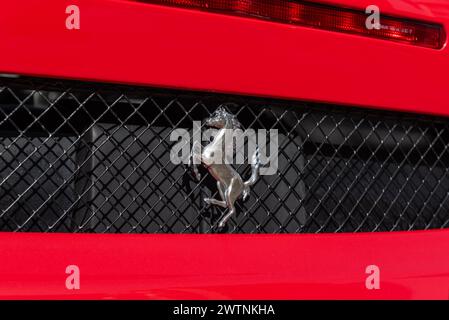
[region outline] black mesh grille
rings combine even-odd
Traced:
[[[449,220],[449,151],[449,127],[446,119],[306,103],[266,100],[211,94],[170,91],[124,86],[24,78],[14,79],[2,78],[0,85],[0,231],[156,233],[208,233],[212,232],[247,233],[300,233],[415,230],[446,227]],[[217,223],[226,209],[207,206],[202,199],[207,196],[218,197],[214,179],[204,171],[201,183],[196,180],[187,166],[173,164],[168,157],[173,143],[168,137],[174,128],[192,128],[192,121],[206,119],[220,104],[236,115],[245,128],[277,128],[279,133],[279,158],[277,175],[262,176],[252,188],[248,201],[237,201],[237,215],[232,218],[224,230],[217,229]],[[241,166],[238,171],[246,178],[250,172],[249,166]]]

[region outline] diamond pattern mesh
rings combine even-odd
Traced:
[[[446,119],[306,103],[264,100],[212,94],[168,91],[145,88],[26,78],[12,79],[0,78],[0,231],[151,233],[300,233],[414,230],[447,227],[449,219],[449,151],[449,127]],[[182,164],[175,165],[170,160],[170,151],[174,143],[169,138],[174,128],[191,129],[193,120],[203,120],[222,104],[236,115],[245,128],[276,128],[279,133],[279,151],[278,170],[275,175],[260,177],[246,201],[237,201],[237,213],[223,230],[217,228],[218,220],[227,210],[205,205],[203,198],[212,196],[218,198],[215,180],[204,170],[200,183],[195,179],[190,168]],[[241,166],[237,169],[245,179],[250,173],[250,166]]]

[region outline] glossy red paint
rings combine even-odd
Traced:
[[[288,235],[108,235],[76,234],[0,234],[0,299],[18,298],[37,299],[48,298],[67,299],[294,299],[447,299],[449,295],[449,231],[427,231],[421,232],[354,234]],[[365,268],[372,264],[379,265],[381,285],[380,290],[367,290],[365,286]],[[77,292],[65,289],[66,267],[73,264],[80,268],[81,288]]]
[[[259,20],[149,4],[133,1],[105,0],[17,0],[3,2],[0,14],[0,53],[0,72],[95,80],[253,95],[329,102],[444,115],[449,115],[447,87],[447,76],[449,69],[449,49],[435,50],[363,37]],[[407,0],[401,1],[380,0],[376,2],[382,13],[440,23],[448,30],[449,24],[449,4],[444,0]],[[68,4],[77,4],[81,11],[81,30],[67,30],[65,26],[65,9]],[[372,4],[372,0],[328,0],[329,3],[363,9]]]

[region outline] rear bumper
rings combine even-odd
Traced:
[[[5,299],[233,299],[447,299],[449,292],[449,258],[449,231],[418,231],[386,233],[322,235],[114,235],[64,234],[0,234],[0,255],[2,259],[0,266],[0,298]],[[373,264],[380,266],[381,290],[367,290],[365,286],[366,267]],[[73,264],[80,268],[80,290],[70,291],[65,288],[66,267]]]

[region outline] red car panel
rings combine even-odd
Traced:
[[[422,231],[416,232],[374,233],[366,234],[274,235],[161,235],[21,234],[0,234],[0,255],[2,259],[0,266],[0,298],[55,299],[297,299],[447,299],[449,294],[449,260],[446,255],[449,250],[449,231]],[[75,264],[80,268],[80,290],[66,290],[66,266]],[[373,264],[380,268],[380,290],[366,290],[366,267]]]
[[[39,0],[5,2],[0,17],[1,53],[0,72],[105,81],[295,99],[301,99],[444,115],[448,114],[447,84],[445,79],[449,66],[449,51],[445,46],[441,51],[358,36],[270,22],[259,20],[149,4],[132,1],[100,0],[77,0],[81,13],[81,30],[66,30],[65,25],[65,8],[73,1]],[[381,0],[376,3],[383,13],[412,18],[443,24],[447,31],[449,23],[448,7],[443,0],[422,1],[395,1]],[[344,0],[331,3],[363,9],[372,4],[368,0]]]

